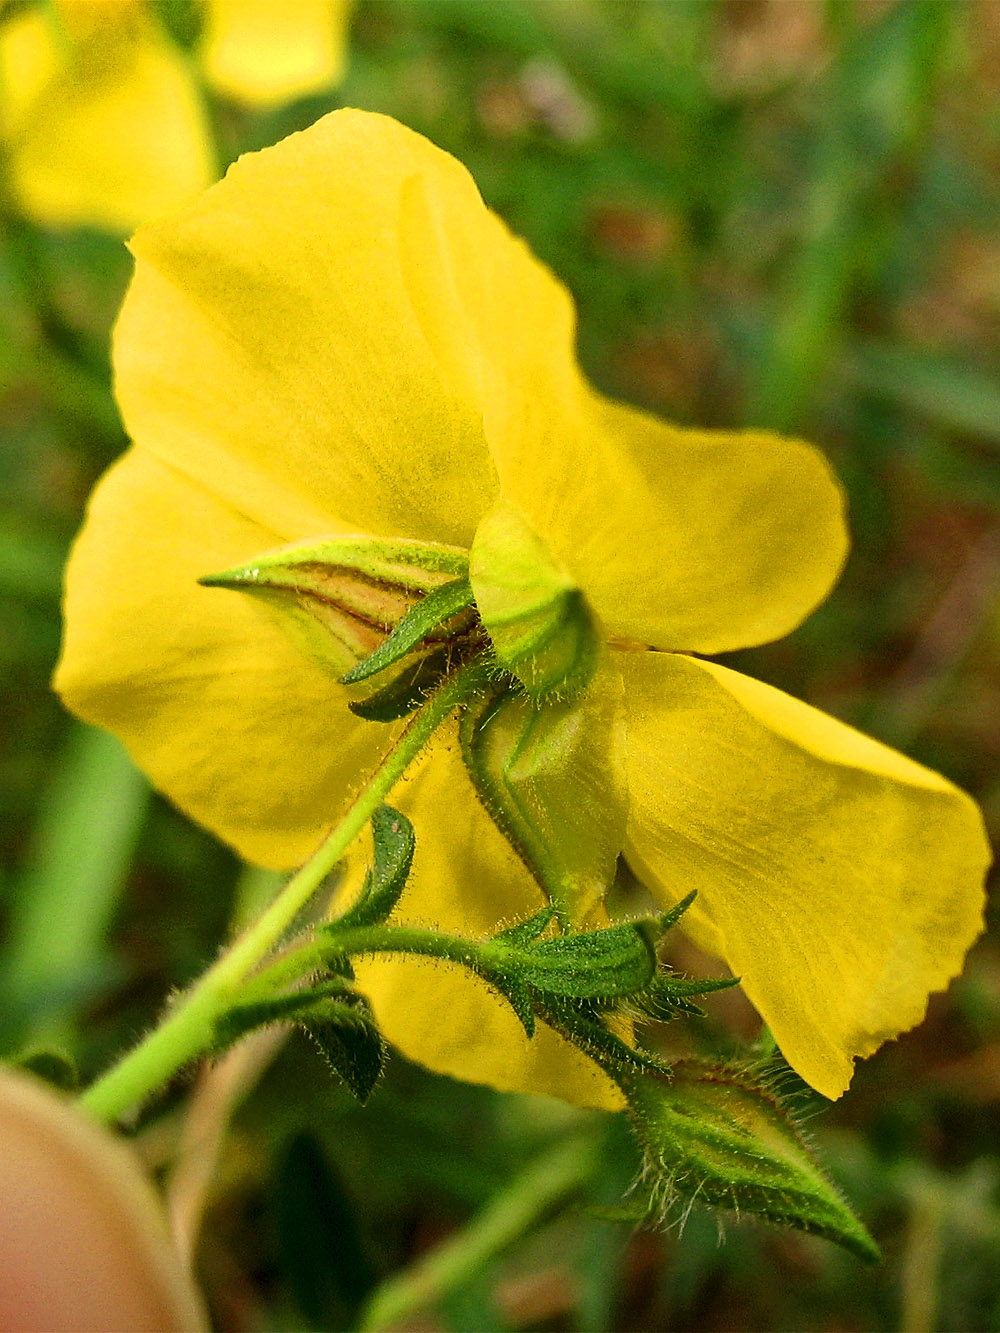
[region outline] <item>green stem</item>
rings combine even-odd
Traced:
[[[408,1269],[381,1285],[371,1300],[360,1324],[361,1333],[388,1333],[403,1326],[408,1317],[462,1285],[486,1263],[524,1235],[559,1203],[582,1187],[590,1177],[594,1164],[594,1145],[589,1139],[575,1138],[535,1161],[461,1231]]]
[[[455,962],[477,972],[487,971],[496,964],[496,950],[488,943],[417,927],[391,925],[372,925],[340,931],[323,928],[318,937],[312,936],[300,945],[292,947],[255,975],[252,981],[253,999],[269,997],[288,982],[294,982],[329,965],[333,958],[382,953],[408,953]],[[334,920],[329,927],[337,927]]]
[[[316,892],[439,725],[482,683],[483,668],[474,661],[449,678],[419,711],[347,813],[331,831],[315,854],[288,882],[267,909],[187,992],[173,1004],[161,1024],[80,1096],[79,1105],[97,1119],[112,1123],[172,1076],[185,1063],[211,1049],[216,1018],[233,1002],[246,978],[279,941],[304,906]]]

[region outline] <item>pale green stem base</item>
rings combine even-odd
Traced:
[[[408,1270],[384,1283],[376,1292],[362,1318],[360,1333],[392,1333],[411,1315],[460,1287],[486,1263],[520,1238],[556,1206],[584,1185],[594,1169],[594,1145],[590,1139],[576,1138],[535,1161],[459,1233],[421,1259]]]
[[[474,662],[454,675],[423,706],[342,820],[334,827],[312,858],[292,877],[258,920],[250,926],[200,979],[173,1003],[160,1025],[80,1096],[78,1105],[97,1119],[112,1123],[167,1081],[182,1065],[208,1051],[213,1046],[215,1021],[239,996],[240,987],[257,965],[267,956],[343,856],[436,729],[464,699],[470,695],[482,679],[482,668]]]

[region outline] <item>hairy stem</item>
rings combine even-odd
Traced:
[[[315,854],[287,883],[263,914],[222,954],[214,965],[172,1004],[163,1020],[144,1040],[88,1088],[79,1098],[79,1105],[97,1119],[112,1123],[169,1079],[184,1064],[212,1048],[216,1018],[238,997],[242,984],[278,942],[345,853],[437,728],[482,683],[482,667],[473,661],[446,681],[419,711],[347,813],[330,832]]]

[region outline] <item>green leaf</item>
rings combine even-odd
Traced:
[[[415,837],[412,825],[404,815],[384,803],[376,811],[371,820],[374,848],[374,865],[366,876],[359,900],[341,916],[321,929],[323,935],[335,938],[338,931],[349,930],[381,923],[391,914],[406,884],[415,848]]]
[[[15,1067],[33,1075],[63,1092],[76,1092],[80,1085],[79,1074],[75,1063],[67,1056],[58,1052],[47,1050],[38,1050],[22,1054],[12,1061]]]
[[[553,906],[564,929],[586,916],[601,901],[615,874],[617,858],[624,841],[626,796],[612,759],[617,706],[609,697],[586,696],[577,703],[551,701],[539,706],[516,689],[504,689],[473,701],[464,709],[460,730],[463,757],[475,787],[489,814],[535,877]]]
[[[298,1134],[286,1148],[276,1175],[276,1216],[283,1275],[287,1276],[296,1303],[313,1326],[320,1328],[353,1329],[357,1312],[373,1285],[375,1277],[361,1238],[356,1209],[348,1193],[317,1142],[310,1135]]]
[[[351,684],[364,680],[397,663],[453,618],[469,608],[472,603],[472,590],[468,580],[462,577],[425,594],[398,622],[376,649],[340,677],[343,684]],[[466,617],[462,623],[453,627],[455,635],[472,627],[472,619]]]
[[[527,986],[516,977],[506,975],[499,971],[491,971],[479,970],[480,974],[508,1001],[522,1025],[529,1039],[533,1037],[535,1029],[535,1014],[531,992]]]
[[[362,1104],[368,1100],[383,1071],[386,1055],[385,1043],[366,1001],[352,1006],[338,1006],[335,1012],[332,1007],[326,1016],[311,1016],[300,1020],[300,1025],[313,1040],[334,1072]]]
[[[646,1175],[665,1204],[682,1195],[710,1206],[759,1215],[767,1220],[817,1234],[843,1245],[864,1261],[875,1262],[881,1257],[874,1241],[815,1161],[789,1115],[773,1092],[761,1086],[744,1072],[693,1060],[675,1063],[671,1074],[620,1070],[614,1075],[628,1101],[629,1113],[646,1158]]]
[[[738,984],[739,978],[693,979],[658,976],[644,993],[634,997],[634,1001],[644,1014],[656,1020],[669,1020],[681,1013],[703,1018],[704,1012],[690,997],[730,988]]]
[[[665,933],[670,929],[675,926],[695,900],[697,896],[697,890],[693,890],[670,910],[658,918],[659,925],[661,933]]]

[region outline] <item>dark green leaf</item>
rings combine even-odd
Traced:
[[[79,1087],[79,1075],[75,1064],[69,1057],[61,1053],[47,1050],[39,1050],[23,1054],[14,1060],[14,1065],[64,1092],[75,1092]]]
[[[378,809],[371,819],[374,848],[374,865],[366,877],[359,900],[335,921],[323,928],[324,933],[335,937],[337,932],[381,923],[389,916],[399,899],[407,880],[415,848],[415,835],[411,824],[405,816],[384,803]]]
[[[537,913],[496,934],[493,938],[494,942],[500,942],[511,945],[521,945],[535,940],[545,929],[550,924],[555,912],[554,906],[548,905]]]
[[[313,1138],[302,1133],[291,1140],[280,1166],[276,1179],[278,1236],[283,1270],[290,1283],[294,1299],[310,1323],[320,1328],[350,1328],[375,1279],[361,1240],[355,1208],[323,1152]]]
[[[654,1055],[629,1045],[606,1026],[601,1017],[587,1002],[547,995],[536,997],[537,1012],[545,1021],[579,1047],[597,1063],[610,1072],[652,1070],[669,1075],[669,1066]]]
[[[335,1014],[324,1017],[311,1017],[300,1020],[300,1024],[317,1045],[333,1071],[362,1104],[368,1100],[383,1071],[386,1055],[384,1040],[366,1004],[350,1007],[344,1006]]]
[[[217,1049],[225,1048],[256,1028],[276,1022],[294,1020],[305,1014],[321,1012],[335,999],[338,1004],[348,1008],[361,1002],[361,997],[349,990],[347,980],[337,978],[313,987],[236,1004],[218,1018],[215,1025],[215,1043]]]

